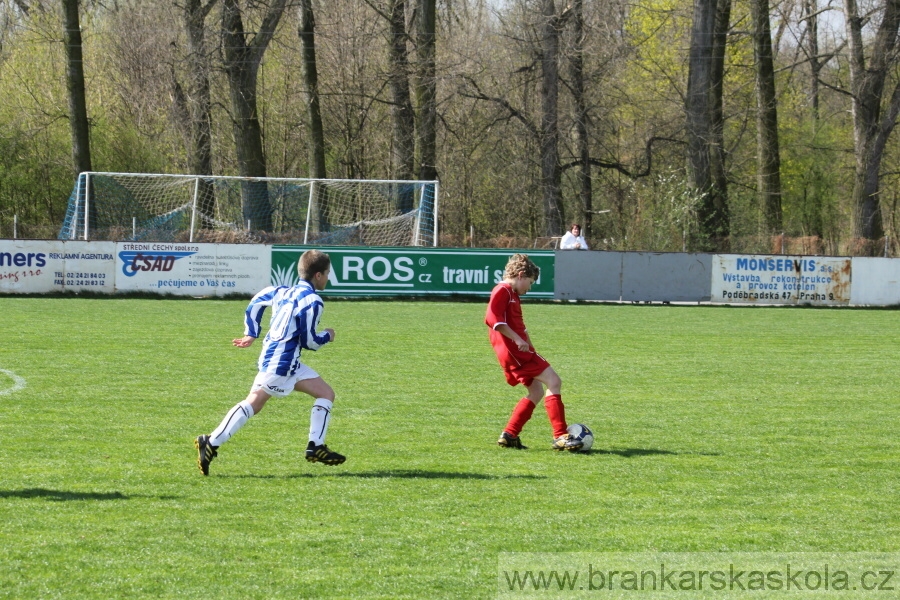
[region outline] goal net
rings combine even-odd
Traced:
[[[259,178],[90,172],[80,174],[70,197],[65,218],[58,237],[64,239],[176,242],[269,243],[335,245],[394,246],[436,246],[438,182],[430,181]]]

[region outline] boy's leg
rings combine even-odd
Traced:
[[[565,409],[561,399],[561,380],[552,367],[547,367],[542,373],[534,378],[548,387],[544,401],[545,409],[548,415],[553,431],[554,438],[558,438],[566,434],[567,426],[565,415]]]
[[[536,405],[534,401],[527,397],[522,397],[516,405],[504,430],[508,434],[513,437],[517,437],[527,422],[531,417],[534,409]]]
[[[325,439],[335,396],[333,389],[320,377],[301,380],[295,384],[294,389],[307,394],[316,399],[311,410],[309,440],[317,446],[325,443]]]
[[[561,380],[551,366],[535,378],[547,385],[547,393],[544,399],[545,408],[553,430],[554,441],[552,447],[556,450],[577,450],[582,446],[581,442],[569,438],[564,406],[561,399]]]
[[[528,394],[519,401],[515,407],[507,425],[505,431],[514,437],[517,437],[527,422],[531,418],[534,408],[543,395],[543,386],[540,381],[535,379],[527,386]]]
[[[507,448],[520,449],[527,449],[519,438],[519,434],[524,426],[531,417],[536,404],[527,397],[523,397],[516,405],[505,428],[497,442],[499,446]]]
[[[310,416],[310,424],[309,439],[306,452],[306,459],[310,462],[322,462],[329,465],[341,464],[345,461],[345,457],[328,449],[325,442],[335,395],[332,387],[320,377],[308,379],[303,379],[296,382],[294,390],[308,394],[315,399]]]
[[[261,411],[266,402],[271,396],[260,389],[251,392],[246,399],[237,404],[227,413],[225,417],[219,425],[209,436],[209,440],[212,446],[218,447],[226,442],[253,416]]]
[[[543,395],[543,386],[538,380],[533,380],[528,386],[528,394],[517,403],[503,432],[498,440],[498,445],[509,448],[526,449],[519,438],[519,434],[532,415],[536,405]]]
[[[203,475],[208,475],[210,462],[217,456],[217,449],[234,435],[251,417],[259,412],[271,396],[259,388],[251,392],[246,399],[237,404],[228,412],[219,425],[211,434],[198,436],[195,441],[195,445],[198,451],[198,465]]]

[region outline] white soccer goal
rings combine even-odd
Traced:
[[[231,242],[336,245],[397,246],[437,246],[438,181],[305,179],[87,172],[80,174],[69,200],[68,210],[59,235],[60,239],[181,242]]]

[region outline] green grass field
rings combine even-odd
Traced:
[[[304,395],[273,400],[224,446],[206,478],[196,468],[193,437],[211,431],[230,407],[247,395],[259,348],[235,349],[229,341],[241,334],[244,300],[223,301],[0,297],[0,598],[484,598],[497,596],[499,552],[900,552],[900,402],[898,396],[900,321],[897,311],[560,304],[526,304],[525,315],[533,341],[561,375],[568,421],[588,423],[598,436],[593,451],[585,455],[552,452],[548,420],[540,407],[522,435],[528,451],[502,450],[494,444],[523,388],[507,387],[487,339],[483,303],[327,301],[322,325],[336,328],[337,342],[304,357],[338,392],[327,443],[349,458],[338,468],[304,462],[310,402]],[[13,391],[11,372],[25,381],[24,389]]]

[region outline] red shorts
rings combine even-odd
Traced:
[[[502,365],[507,382],[511,386],[515,386],[521,383],[526,387],[531,385],[536,377],[542,373],[551,366],[543,357],[535,352],[530,361],[520,364]]]

